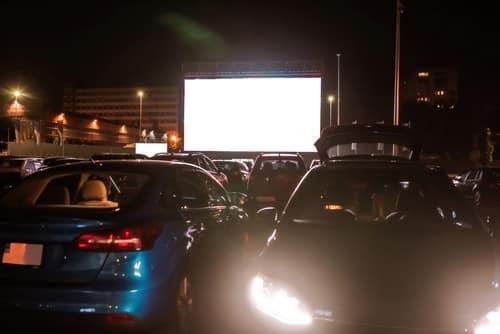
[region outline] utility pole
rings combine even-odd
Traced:
[[[337,53],[337,126],[341,125],[340,124],[340,58],[341,54],[339,53]]]
[[[395,55],[395,70],[394,93],[394,116],[393,121],[394,125],[399,125],[399,119],[400,115],[399,104],[400,73],[400,15],[402,11],[402,6],[399,0],[396,0],[396,32]]]

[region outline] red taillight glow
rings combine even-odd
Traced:
[[[121,229],[115,232],[101,231],[84,234],[79,237],[76,242],[77,248],[81,250],[88,251],[113,252],[126,252],[139,251],[151,249],[162,230],[161,226],[156,225],[142,227]]]
[[[112,243],[114,238],[113,234],[109,233],[94,233],[92,234],[85,234],[79,237],[77,241],[77,247],[82,250],[96,251],[103,250],[108,247]]]

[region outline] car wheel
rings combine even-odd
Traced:
[[[477,189],[476,191],[474,191],[473,196],[473,200],[474,206],[475,204],[478,208],[480,206],[481,198],[480,192]]]

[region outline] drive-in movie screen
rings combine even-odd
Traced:
[[[320,134],[321,77],[310,78],[300,77],[298,78],[228,78],[206,79],[185,79],[184,106],[184,143],[186,151],[279,151],[310,152],[314,151],[313,142]]]

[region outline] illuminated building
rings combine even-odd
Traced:
[[[68,88],[64,89],[63,106],[64,113],[79,113],[93,118],[109,120],[121,124],[134,127],[138,127],[140,122],[140,100],[138,96],[138,90],[143,92],[142,100],[141,125],[148,133],[152,130],[158,130],[173,133],[178,133],[179,97],[179,90],[175,87],[138,87],[134,88]]]
[[[138,129],[127,125],[101,119],[93,119],[81,114],[71,113],[60,113],[51,116],[45,123],[44,133],[45,141],[50,142],[59,142],[62,140],[69,143],[109,145],[117,145],[119,146],[135,142],[138,135]]]
[[[407,103],[417,103],[417,105],[426,106],[436,111],[453,111],[457,108],[458,98],[458,75],[456,70],[444,68],[422,68],[412,73],[404,82],[402,89],[402,98]]]

